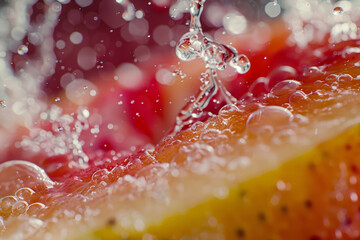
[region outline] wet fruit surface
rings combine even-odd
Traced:
[[[178,63],[174,53],[159,57],[152,56],[153,61],[160,66],[155,71],[150,63],[122,63],[114,71],[99,72],[98,80],[86,80],[84,73],[90,74],[94,63],[83,59],[83,53],[90,59],[94,51],[85,46],[79,51],[77,62],[82,71],[73,70],[72,75],[61,74],[62,91],[51,85],[57,83],[49,78],[43,89],[46,99],[39,102],[37,114],[24,115],[25,106],[22,99],[2,101],[1,117],[7,116],[17,126],[9,130],[10,121],[3,122],[1,140],[7,143],[2,150],[0,170],[0,238],[7,239],[263,239],[359,239],[358,181],[359,129],[359,58],[358,36],[353,27],[357,19],[347,7],[324,5],[324,10],[330,6],[330,23],[312,21],[289,8],[288,14],[302,23],[303,29],[297,29],[296,22],[288,20],[268,22],[254,22],[246,33],[239,36],[226,35],[222,40],[231,42],[236,49],[206,37],[190,27],[190,32],[179,37],[180,55],[185,59],[201,58],[205,62]],[[200,89],[201,98],[189,97],[188,105],[178,114],[190,89],[196,89],[200,84],[193,80],[201,76],[202,86],[208,87],[213,78],[218,91]],[[56,13],[59,6],[64,8],[62,14],[73,14],[62,24],[63,30],[80,16],[70,5],[55,3],[50,8]],[[14,70],[21,64],[15,60],[33,55],[32,45],[19,45],[16,49]],[[80,27],[69,33],[69,40],[75,47],[82,36]],[[62,49],[62,31],[55,32],[57,51]],[[227,64],[236,70],[229,76],[219,71]],[[177,116],[181,126],[167,136]],[[83,16],[88,21],[96,20],[89,9]],[[129,22],[128,30],[135,30],[135,41],[141,34]],[[64,49],[64,57],[61,61],[71,57],[71,49]],[[93,48],[101,52],[106,43],[101,42]],[[38,3],[34,5],[40,13],[45,5]],[[110,55],[105,54],[104,61],[115,62]],[[26,98],[26,104],[36,103],[34,98]],[[318,3],[307,3],[314,12]],[[137,28],[144,23],[139,16]],[[222,84],[218,79],[231,79]],[[106,7],[103,0],[98,7]],[[107,21],[103,15],[101,25]],[[124,5],[128,1],[117,1]],[[205,99],[207,104],[199,105]]]

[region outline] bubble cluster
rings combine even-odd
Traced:
[[[46,205],[40,202],[37,202],[35,197],[36,193],[34,190],[28,187],[22,187],[17,190],[14,195],[10,195],[0,198],[0,216],[4,219],[11,217],[17,217],[23,215],[35,218],[41,218],[44,210],[46,209]]]
[[[18,160],[13,160],[0,164],[0,190],[1,194],[0,197],[6,195],[15,194],[18,199],[22,199],[32,195],[33,193],[31,189],[21,189],[24,187],[30,187],[34,189],[48,189],[53,187],[55,183],[49,178],[43,169],[32,163],[24,161]]]
[[[73,114],[62,114],[63,109],[55,105],[53,105],[48,111],[40,113],[40,118],[44,121],[51,124],[51,130],[39,129],[38,134],[31,137],[29,136],[24,138],[17,146],[22,149],[34,152],[44,151],[49,156],[53,156],[67,154],[71,153],[74,157],[73,164],[85,167],[89,157],[84,153],[83,148],[84,143],[80,139],[80,134],[84,131],[89,129],[89,124],[88,120],[90,113],[88,109],[81,107]],[[75,89],[80,93],[87,91],[83,89],[84,84]],[[76,95],[73,97],[82,97],[77,95]],[[92,96],[88,93],[90,95],[89,98]]]

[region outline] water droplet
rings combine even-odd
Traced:
[[[35,191],[30,188],[26,187],[18,189],[15,193],[15,197],[16,196],[18,200],[23,200],[28,202],[30,201],[32,196],[35,192]]]
[[[339,87],[339,83],[338,82],[334,82],[331,84],[331,88],[334,90],[335,90]]]
[[[266,106],[268,107],[261,108],[252,113],[248,118],[246,124],[247,129],[253,134],[258,135],[263,133],[264,131],[272,133],[273,132],[281,129],[288,125],[292,121],[293,117],[292,113],[288,110],[282,107],[276,106]]]
[[[224,60],[227,55],[226,54],[222,49],[217,46],[219,44],[212,43],[206,45],[204,50],[203,53],[203,59],[206,63],[206,67],[209,68],[217,68],[220,70],[224,70],[226,66],[225,62]]]
[[[55,102],[60,102],[62,100],[58,97],[56,97],[55,100]]]
[[[64,129],[61,127],[60,126],[57,130],[59,131],[57,132],[62,132]]]
[[[176,47],[176,53],[178,58],[184,61],[190,61],[200,57],[203,48],[201,40],[199,38],[199,34],[197,31],[193,31],[184,34],[179,41]]]
[[[325,79],[325,81],[330,83],[334,82],[338,80],[338,75],[334,74],[332,74],[328,75]]]
[[[14,204],[18,201],[17,200],[14,196],[6,196],[0,199],[0,213],[10,213]]]
[[[351,75],[347,74],[341,74],[339,77],[339,82],[343,82],[346,83],[353,80],[353,77]]]
[[[17,216],[21,215],[25,213],[28,206],[28,203],[25,201],[17,201],[17,202],[13,204],[12,208],[11,213],[13,216]]]
[[[344,11],[342,7],[338,6],[333,9],[333,14],[335,15],[339,15],[343,13]]]
[[[122,14],[122,18],[126,21],[130,21],[134,19],[135,15],[135,8],[133,4],[128,0],[116,0],[117,3],[121,5],[124,9],[124,12]]]
[[[308,96],[302,91],[298,91],[300,90],[296,91],[289,97],[289,103],[292,105],[299,105],[301,106],[307,103],[308,101]]]
[[[239,112],[239,108],[234,104],[228,104],[224,106],[219,110],[219,114],[218,115],[223,118],[227,118],[233,114],[235,112]]]
[[[0,197],[8,195],[12,195],[19,189],[25,187],[30,187],[35,191],[43,191],[47,189],[52,188],[55,184],[46,174],[44,170],[33,163],[19,160],[13,160],[0,164]]]
[[[20,45],[17,50],[18,54],[21,55],[25,55],[28,51],[28,47],[25,45]]]
[[[6,106],[6,102],[4,100],[0,100],[0,108],[5,108]]]
[[[270,93],[276,96],[279,96],[288,95],[296,91],[296,90],[301,84],[301,83],[295,80],[285,80],[276,84],[270,91]]]
[[[233,58],[230,62],[230,66],[234,68],[238,73],[243,74],[244,74],[249,71],[250,67],[250,62],[246,55],[241,54],[235,58]]]
[[[46,207],[46,205],[42,203],[36,202],[37,203],[33,203],[28,206],[26,210],[26,214],[32,217],[38,217]]]

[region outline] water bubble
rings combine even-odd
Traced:
[[[281,96],[290,94],[296,91],[296,90],[301,84],[301,83],[295,80],[285,80],[276,84],[269,92],[275,96]]]
[[[271,71],[269,75],[268,74],[269,82],[268,86],[269,84],[270,89],[276,85],[278,83],[285,80],[291,80],[295,79],[297,72],[293,67],[285,65],[281,66],[280,66]]]
[[[331,84],[331,88],[334,90],[335,90],[339,87],[339,83],[338,82],[334,82]]]
[[[263,133],[263,131],[271,132],[279,130],[290,124],[293,118],[292,113],[288,110],[282,107],[276,106],[268,106],[259,109],[252,113],[250,115],[247,120],[246,124],[246,128],[253,134],[258,135]]]
[[[61,101],[60,97],[56,97],[55,100],[55,102],[60,102]]]
[[[219,114],[218,115],[222,118],[227,118],[231,116],[234,112],[239,112],[239,108],[236,105],[232,104],[228,104],[224,106],[219,110]]]
[[[347,74],[341,74],[339,77],[339,82],[343,82],[346,83],[354,79],[353,78],[351,75]]]
[[[291,95],[289,98],[289,103],[293,105],[295,104],[298,105],[303,105],[308,102],[308,96],[302,91],[298,91],[300,90],[296,91],[292,94]]]
[[[17,200],[14,196],[6,196],[0,199],[0,213],[10,213],[14,204],[18,201]]]
[[[30,201],[32,196],[35,192],[35,191],[30,188],[26,187],[18,189],[15,193],[15,197],[16,196],[18,200]]]
[[[333,15],[339,15],[343,13],[344,11],[342,7],[338,6],[334,8],[333,11]]]
[[[331,83],[337,81],[339,77],[337,77],[339,76],[335,74],[332,74],[328,75],[325,79],[325,81]]]
[[[28,203],[25,201],[18,201],[12,205],[11,215],[12,213],[12,215],[17,216],[21,215],[25,213],[28,206]]]
[[[33,203],[28,206],[26,210],[26,214],[32,217],[34,217],[39,216],[39,215],[46,207],[46,205],[42,203],[36,202],[37,203]]]
[[[20,45],[17,50],[18,54],[20,55],[24,55],[28,53],[28,47],[25,45]]]
[[[238,73],[243,74],[244,74],[249,71],[250,67],[250,62],[246,55],[242,54],[234,58],[230,61],[230,66],[234,68]]]
[[[0,164],[0,197],[13,194],[19,189],[23,187],[31,187],[34,191],[47,189],[52,188],[55,184],[46,174],[44,170],[33,163],[19,160],[13,160]]]

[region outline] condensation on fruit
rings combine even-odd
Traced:
[[[276,131],[282,129],[287,126],[292,122],[293,118],[293,114],[288,110],[282,107],[276,106],[268,106],[259,109],[252,113],[248,118],[246,124],[247,129],[251,133],[255,135],[272,135]]]
[[[289,95],[296,91],[296,90],[301,84],[301,83],[295,80],[285,80],[276,84],[270,91],[270,93],[276,96],[278,96]]]
[[[0,182],[1,196],[16,194],[19,199],[31,196],[32,192],[32,189],[37,190],[42,190],[46,189],[53,188],[55,184],[47,175],[43,169],[34,164],[30,162],[17,160],[13,160],[0,164]]]

